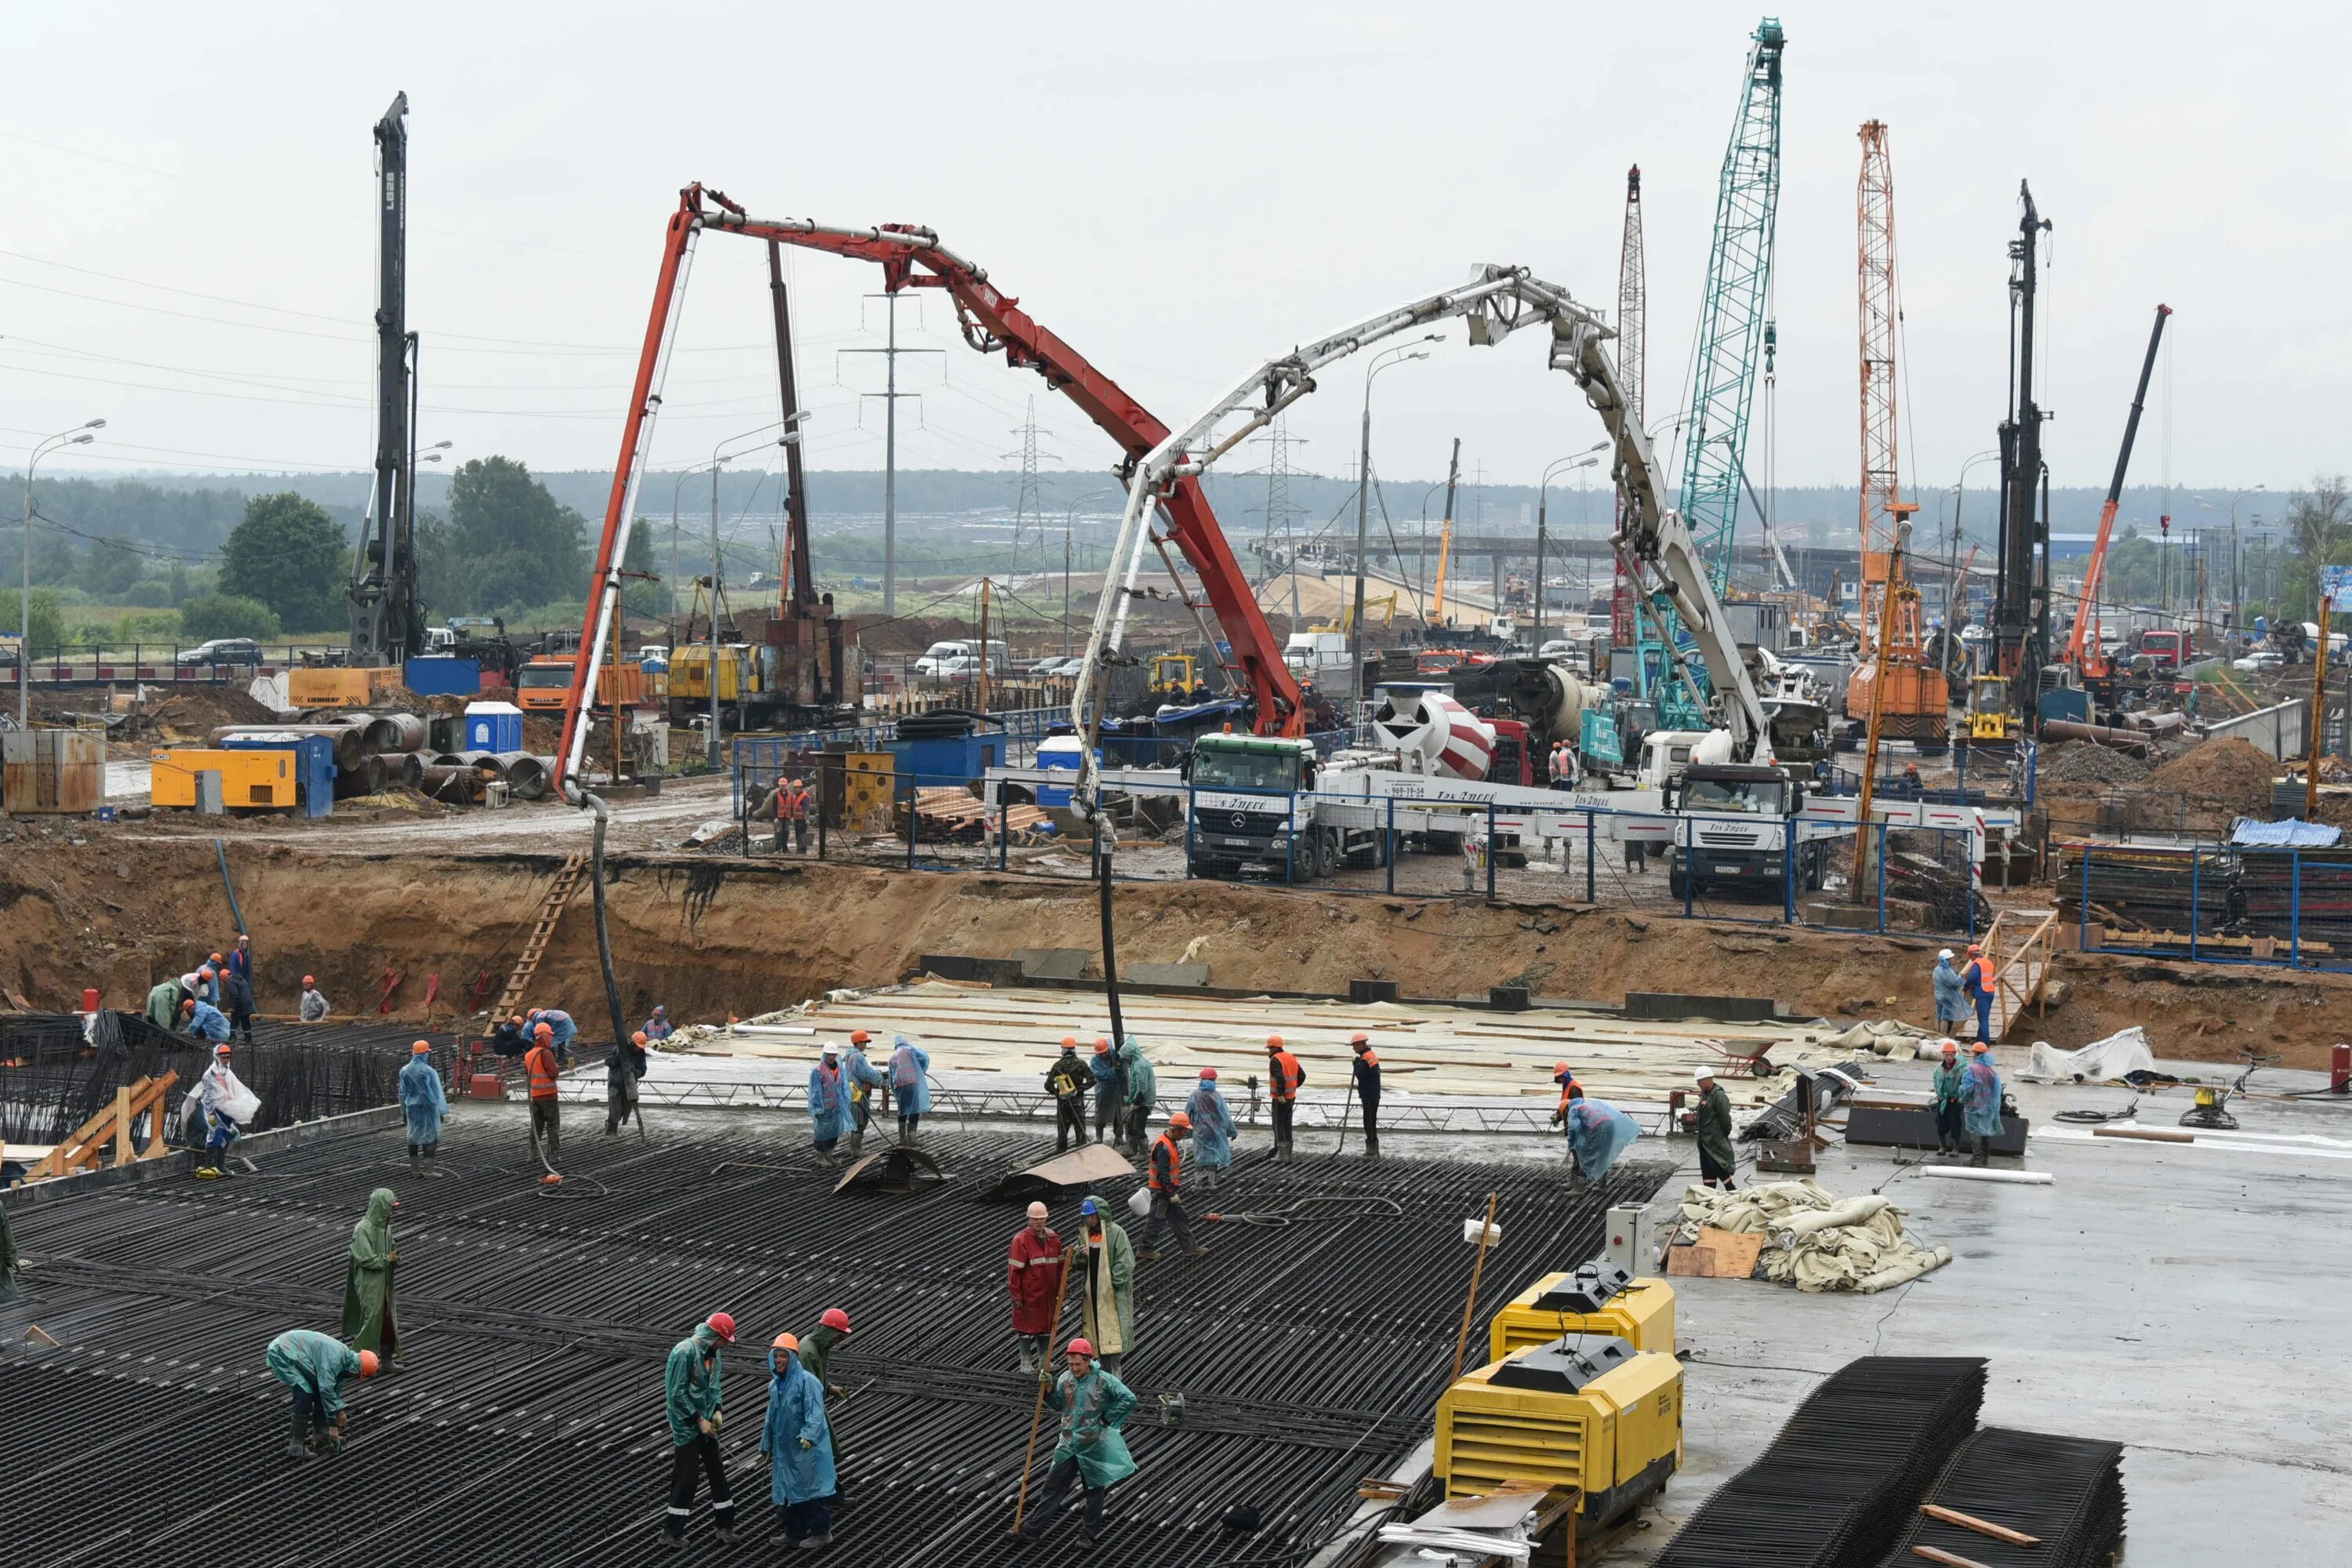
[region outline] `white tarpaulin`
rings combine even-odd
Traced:
[[[2027,1063],[2016,1076],[2031,1081],[2112,1081],[2136,1071],[2154,1072],[2156,1063],[2142,1027],[2135,1026],[2074,1051],[2060,1050],[2044,1042],[2033,1042]]]
[[[1682,1203],[1684,1221],[1676,1240],[1695,1241],[1701,1226],[1769,1237],[1759,1259],[1762,1277],[1811,1292],[1873,1293],[1906,1282],[1951,1261],[1949,1247],[1923,1248],[1905,1237],[1904,1211],[1878,1195],[1841,1201],[1810,1178],[1725,1191],[1696,1186],[1685,1189]]]

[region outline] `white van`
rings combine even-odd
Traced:
[[[1349,639],[1345,633],[1309,630],[1291,632],[1286,643],[1283,658],[1295,676],[1303,679],[1313,679],[1331,671],[1345,672],[1349,667]]]
[[[917,676],[960,679],[979,673],[982,645],[977,638],[934,642],[912,667]],[[1005,642],[991,638],[987,645],[987,672],[991,679],[1006,679],[1010,673],[1009,651]]]

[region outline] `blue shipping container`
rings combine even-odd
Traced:
[[[404,671],[404,680],[408,689],[421,695],[476,695],[481,690],[479,660],[449,657],[424,657],[408,659]]]

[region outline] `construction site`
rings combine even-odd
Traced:
[[[1285,279],[1228,356],[1222,330],[1152,339],[1166,373],[1016,272],[1108,236],[1000,225],[982,259],[932,226],[786,216],[779,179],[670,185],[534,251],[535,277],[626,267],[626,321],[551,339],[433,331],[475,241],[410,213],[464,132],[369,92],[335,157],[369,177],[366,322],[171,286],[172,310],[339,323],[373,377],[242,382],[289,402],[331,395],[374,433],[361,507],[264,494],[167,620],[37,618],[35,573],[105,548],[31,464],[115,438],[94,418],[26,446],[21,627],[0,647],[0,1557],[16,1565],[820,1562],[1223,1568],[2080,1568],[2333,1561],[2351,1523],[2331,1333],[2352,1269],[2312,1242],[2351,1218],[2352,905],[2352,501],[2341,479],[2202,495],[2173,484],[2172,303],[2067,295],[2076,434],[2052,435],[2053,226],[2031,169],[2001,172],[1998,226],[1921,200],[1934,284],[1906,307],[1895,247],[1897,112],[1806,81],[1806,31],[1769,16],[1701,29],[1712,74],[1675,79],[1673,110],[1707,124],[1552,217],[1615,274],[1573,277],[1544,254],[1471,258],[1401,298],[1386,264]],[[1391,480],[1376,458],[1375,376],[1452,354],[1543,407],[1539,484],[1506,488],[1507,436],[1415,416],[1443,478]],[[453,404],[523,389],[595,434],[593,468],[439,458]],[[1014,427],[1004,505],[924,462],[963,396]],[[310,625],[270,604],[269,560],[316,549]],[[1843,479],[1824,530],[1792,472],[1820,427]],[[1651,289],[1699,306],[1678,385],[1650,310]],[[1802,267],[1775,293],[1786,246],[1833,258],[1832,331]],[[1835,136],[1784,134],[1784,98],[1834,93]],[[2068,223],[2117,247],[2114,213],[2073,183]],[[251,589],[253,635],[180,607]],[[1801,344],[1835,347],[1833,382],[1778,379]],[[1920,164],[1948,179],[1951,121],[1920,116]],[[521,353],[544,384],[466,380]],[[1055,477],[1082,437],[1109,471]]]

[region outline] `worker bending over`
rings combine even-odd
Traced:
[[[638,1085],[648,1070],[647,1034],[639,1030],[625,1043],[616,1047],[607,1065],[607,1113],[604,1132],[612,1137],[637,1109],[639,1097]]]
[[[302,1023],[315,1023],[322,1021],[328,1016],[331,1009],[327,998],[318,990],[315,976],[306,974],[303,978],[304,988],[298,1005],[298,1016]]]
[[[1295,1163],[1293,1137],[1297,1093],[1307,1079],[1296,1056],[1287,1050],[1279,1034],[1267,1037],[1269,1091],[1271,1102],[1275,1157],[1277,1163]]]
[[[1060,1055],[1047,1071],[1044,1084],[1055,1107],[1056,1154],[1066,1152],[1073,1140],[1081,1147],[1087,1143],[1086,1095],[1093,1076],[1077,1056],[1076,1037],[1064,1037]]]
[[[871,1039],[866,1031],[855,1030],[842,1059],[844,1074],[850,1086],[850,1108],[852,1118],[849,1152],[852,1157],[858,1155],[873,1113],[871,1102],[877,1090],[887,1104],[888,1078],[869,1061],[863,1048]]]
[[[1045,1404],[1060,1414],[1060,1436],[1034,1507],[1028,1511],[1020,1531],[1024,1542],[1035,1542],[1051,1527],[1074,1480],[1082,1485],[1085,1500],[1083,1539],[1089,1546],[1098,1542],[1105,1531],[1108,1488],[1137,1470],[1123,1437],[1121,1426],[1137,1401],[1126,1385],[1096,1360],[1094,1345],[1083,1336],[1069,1342],[1066,1372],[1045,1391]]]
[[[209,1001],[197,997],[182,1002],[183,1026],[184,1032],[194,1037],[215,1043],[226,1042],[231,1035],[227,1017]]]
[[[894,1036],[894,1049],[888,1064],[889,1086],[898,1102],[899,1140],[912,1142],[919,1139],[920,1117],[930,1110],[931,1097],[928,1079],[929,1065],[929,1054],[903,1034]]]
[[[350,1247],[341,1318],[341,1336],[353,1349],[376,1352],[388,1359],[392,1371],[403,1370],[394,1312],[394,1273],[399,1253],[391,1227],[392,1215],[400,1205],[391,1188],[378,1188],[372,1194],[365,1213],[355,1226]]]
[[[266,1362],[272,1375],[291,1392],[291,1426],[284,1454],[292,1458],[339,1451],[347,1427],[347,1412],[341,1386],[352,1377],[370,1378],[378,1372],[378,1358],[373,1351],[355,1351],[326,1333],[299,1328],[279,1334],[267,1346]]]
[[[559,1069],[551,1025],[543,1021],[535,1026],[535,1042],[524,1057],[528,1075],[530,1140],[534,1154],[548,1168],[541,1184],[555,1184],[562,1181],[559,1168],[561,1112],[558,1093]]]
[[[1114,1126],[1124,1105],[1124,1088],[1120,1065],[1107,1038],[1098,1037],[1095,1044],[1090,1064],[1094,1086],[1094,1135],[1097,1142],[1106,1142],[1118,1141],[1118,1130]]]
[[[781,1513],[780,1533],[770,1537],[768,1544],[817,1550],[832,1541],[829,1506],[835,1493],[835,1469],[823,1381],[800,1363],[798,1337],[786,1331],[773,1340],[769,1363],[772,1375],[760,1448],[771,1466],[772,1503]]]
[[[1237,1129],[1219,1087],[1216,1068],[1203,1068],[1184,1109],[1191,1124],[1193,1163],[1201,1172],[1196,1184],[1201,1191],[1213,1191],[1233,1162],[1232,1138]]]
[[[665,1408],[672,1446],[670,1487],[661,1540],[669,1548],[682,1548],[698,1487],[698,1472],[708,1478],[715,1531],[719,1540],[731,1544],[739,1539],[734,1523],[733,1501],[718,1438],[723,1420],[721,1347],[735,1343],[737,1327],[730,1314],[717,1311],[669,1352],[665,1373]]]
[[[1568,1106],[1565,1122],[1569,1150],[1568,1162],[1576,1176],[1575,1191],[1599,1183],[1637,1137],[1641,1129],[1630,1116],[1613,1107],[1589,1098],[1580,1098]]]
[[[178,977],[169,977],[152,986],[147,995],[143,1015],[150,1023],[165,1031],[176,1031],[180,1026],[182,1014],[181,1004],[188,998]]]
[[[430,1178],[438,1176],[437,1153],[447,1102],[441,1079],[431,1059],[429,1043],[420,1039],[412,1043],[409,1059],[398,1074],[397,1086],[405,1121],[411,1174]]]
[[[539,1025],[546,1025],[551,1032],[551,1046],[558,1058],[567,1068],[571,1063],[571,1044],[577,1035],[577,1022],[567,1013],[559,1009],[534,1009],[530,1016],[533,1035],[537,1036]]]
[[[1354,1058],[1351,1066],[1354,1093],[1360,1105],[1365,1140],[1367,1159],[1380,1158],[1378,1114],[1381,1097],[1381,1076],[1380,1061],[1364,1032],[1352,1034],[1349,1044]]]
[[[1057,1327],[1056,1315],[1062,1295],[1063,1244],[1057,1233],[1049,1226],[1047,1205],[1034,1201],[1028,1205],[1025,1224],[1013,1237],[1009,1244],[1007,1278],[1013,1331],[1020,1343],[1017,1365],[1021,1373],[1035,1373],[1047,1358],[1047,1344]]]
[[[1694,1128],[1698,1142],[1702,1180],[1706,1186],[1734,1191],[1737,1158],[1732,1138],[1731,1109],[1727,1092],[1716,1080],[1711,1068],[1703,1066],[1694,1070],[1694,1081],[1699,1096],[1694,1117]]]
[[[1204,1256],[1208,1250],[1193,1241],[1181,1193],[1181,1151],[1180,1142],[1190,1131],[1192,1121],[1187,1112],[1180,1110],[1171,1115],[1167,1128],[1153,1143],[1148,1184],[1152,1194],[1150,1211],[1144,1228],[1145,1248],[1138,1255],[1142,1260],[1156,1260],[1159,1255],[1154,1243],[1164,1223],[1187,1256]]]
[[[1081,1205],[1083,1263],[1082,1321],[1087,1338],[1100,1348],[1101,1359],[1111,1372],[1118,1372],[1124,1354],[1132,1350],[1135,1336],[1134,1249],[1122,1226],[1106,1217],[1097,1198],[1089,1194]]]

